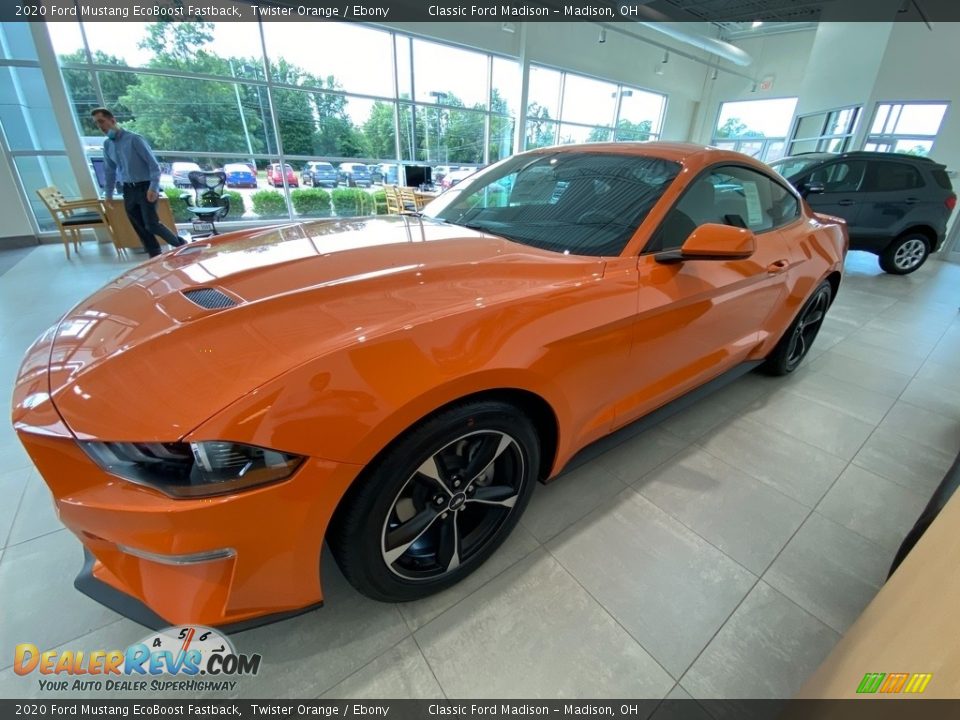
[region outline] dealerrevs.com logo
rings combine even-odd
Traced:
[[[185,691],[233,691],[238,683],[233,677],[256,675],[260,670],[261,654],[238,654],[231,641],[214,629],[201,626],[175,626],[154,633],[122,650],[70,650],[41,652],[35,644],[23,643],[15,646],[14,671],[19,676],[37,676],[41,691]]]

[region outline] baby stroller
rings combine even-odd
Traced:
[[[207,172],[201,171],[190,171],[188,177],[194,192],[194,198],[184,194],[183,198],[189,212],[194,215],[191,232],[192,239],[204,238],[219,234],[215,224],[217,220],[221,220],[228,215],[230,207],[230,198],[224,195],[224,190],[226,182],[226,174],[222,171]]]

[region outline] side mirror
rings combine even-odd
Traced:
[[[805,199],[808,195],[815,194],[820,194],[825,192],[825,185],[819,181],[812,181],[802,185],[801,194]]]
[[[678,250],[661,253],[655,256],[656,261],[662,263],[674,263],[691,260],[735,260],[746,259],[753,255],[756,249],[755,235],[751,230],[727,225],[709,223],[697,227]]]

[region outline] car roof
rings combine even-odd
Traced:
[[[743,153],[692,143],[660,141],[643,141],[641,142],[620,142],[584,143],[553,146],[528,151],[523,155],[549,154],[571,152],[584,152],[607,153],[625,155],[635,155],[639,157],[653,157],[675,162],[694,169],[699,169],[707,166],[725,162],[751,166],[763,171],[769,171],[768,166],[762,162]]]
[[[794,155],[782,157],[773,162],[779,163],[797,160],[827,160],[840,157],[842,155],[837,153],[815,152],[809,152],[805,153],[798,153]]]
[[[925,165],[941,166],[934,159],[924,156],[913,155],[875,151],[861,151],[848,151],[841,153],[832,153],[818,152],[802,153],[782,158],[776,162],[802,159],[807,160],[825,161],[843,158],[850,158],[869,159],[902,162],[914,162]]]

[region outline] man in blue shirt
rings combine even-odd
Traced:
[[[91,113],[95,123],[109,137],[103,142],[106,199],[111,199],[116,183],[118,170],[122,181],[124,205],[127,215],[148,254],[153,258],[162,252],[156,236],[161,236],[171,247],[178,247],[186,243],[185,239],[177,235],[160,222],[156,208],[159,190],[160,167],[147,142],[142,136],[120,127],[111,111],[105,108],[96,108]]]

